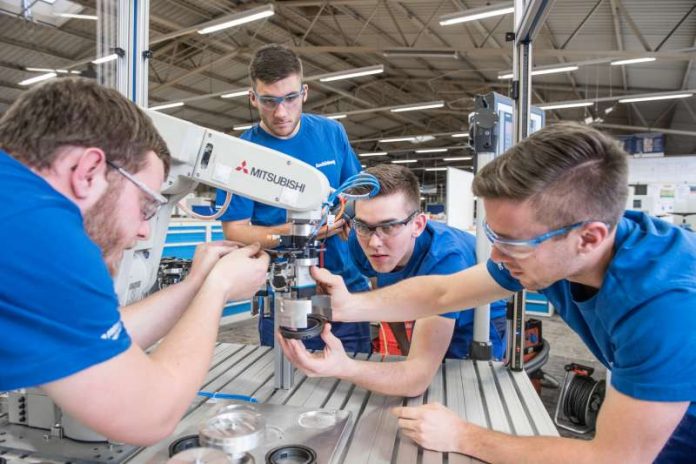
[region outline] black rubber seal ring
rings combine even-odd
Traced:
[[[191,448],[200,447],[199,436],[197,435],[187,435],[177,439],[171,443],[168,449],[170,458],[176,454]]]
[[[314,450],[304,445],[284,445],[270,450],[266,455],[266,464],[280,464],[287,463],[310,464],[316,464],[317,455]]]
[[[279,327],[279,330],[282,336],[287,339],[306,340],[318,336],[321,332],[327,320],[322,316],[315,314],[309,314],[307,317],[307,321],[308,327],[304,329],[293,329],[285,327]]]

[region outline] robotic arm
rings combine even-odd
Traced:
[[[293,282],[292,287],[306,288],[313,282],[306,282],[309,266],[316,264],[313,239],[325,211],[326,201],[331,191],[328,180],[320,171],[301,161],[271,149],[176,118],[153,111],[147,111],[168,146],[172,156],[171,168],[161,193],[170,200],[152,220],[150,237],[125,253],[116,278],[116,289],[120,302],[125,305],[143,298],[150,290],[155,282],[172,209],[177,202],[201,183],[225,190],[233,194],[239,194],[260,202],[288,210],[288,217],[292,225],[291,236],[281,238],[293,261],[299,260],[303,265],[293,272],[280,272],[285,276],[289,275],[301,282]]]

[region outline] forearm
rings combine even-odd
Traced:
[[[601,450],[593,440],[583,440],[555,437],[542,437],[514,436],[489,430],[470,424],[462,423],[457,452],[478,458],[486,462],[520,464],[528,463],[545,464],[543,463],[555,464],[561,462],[575,463],[618,462],[636,462],[613,453],[609,449]]]
[[[201,385],[209,368],[217,336],[221,312],[225,301],[224,292],[217,289],[210,285],[204,284],[191,303],[188,309],[150,356],[151,360],[166,373],[171,382],[170,388],[174,390],[173,396],[179,397],[172,402],[179,406],[182,414],[189,402]]]
[[[257,242],[261,244],[262,248],[275,248],[280,243],[274,236],[290,234],[290,224],[283,224],[276,226],[258,226],[254,225],[229,222],[230,223],[223,223],[223,231],[226,239],[239,242],[246,244],[251,244]]]
[[[381,320],[390,322],[412,320],[467,308],[475,307],[507,296],[512,293],[500,287],[490,276],[483,263],[455,274],[440,276],[423,276],[411,278],[375,291],[353,294],[346,308],[350,318],[337,320],[354,321],[371,320],[376,312]]]
[[[195,279],[187,279],[181,282],[154,293],[142,300],[122,308],[121,312],[123,321],[133,341],[143,349],[146,349],[167,334],[173,325],[178,321],[182,314],[190,304],[200,286],[200,282]]]
[[[420,366],[416,363],[407,361],[387,362],[364,361],[351,359],[348,368],[344,370],[345,374],[338,375],[340,379],[348,381],[368,390],[385,395],[411,397],[418,396],[426,390],[432,377],[431,369],[425,366]]]

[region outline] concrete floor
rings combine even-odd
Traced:
[[[598,380],[606,378],[606,370],[594,357],[585,346],[578,336],[556,315],[551,317],[538,317],[542,322],[542,336],[550,345],[549,359],[542,369],[544,373],[553,377],[562,384],[565,374],[564,366],[573,362],[596,368],[593,377]],[[254,345],[259,343],[259,339],[257,327],[257,318],[243,320],[220,328],[218,339],[221,342],[249,344]],[[549,414],[553,417],[558,399],[560,389],[542,387],[540,396]],[[586,439],[592,438],[593,434],[580,435],[559,428],[560,435]]]

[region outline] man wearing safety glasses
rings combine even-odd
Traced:
[[[112,441],[143,445],[156,443],[172,432],[201,386],[210,365],[224,301],[251,297],[265,280],[269,258],[256,245],[242,248],[224,241],[198,246],[187,278],[136,303],[120,307],[112,280],[124,251],[150,235],[150,220],[167,201],[159,192],[170,163],[168,148],[145,113],[115,90],[102,87],[92,80],[65,77],[46,82],[20,95],[0,120],[0,240],[5,246],[0,259],[0,392],[39,386],[65,413]],[[145,350],[161,340],[157,348],[146,354]]]
[[[303,103],[307,100],[308,86],[302,82],[303,76],[301,60],[293,51],[281,45],[271,44],[257,50],[249,66],[251,86],[249,94],[250,102],[258,111],[260,122],[242,134],[241,138],[284,153],[314,166],[325,174],[333,188],[337,188],[347,179],[361,170],[360,165],[350,145],[344,128],[340,123],[317,115],[303,114]],[[220,218],[226,239],[247,243],[260,242],[264,248],[275,248],[278,244],[277,236],[290,233],[286,210],[262,204],[235,194],[227,210]],[[341,275],[351,291],[363,291],[369,288],[367,280],[358,272],[351,260],[345,258],[348,254],[347,244],[335,235],[343,229],[345,221],[339,220],[328,231],[326,240],[325,265],[331,272]],[[349,352],[370,352],[370,335],[368,323],[338,323],[333,325],[333,333],[340,338]],[[264,345],[273,346],[274,341],[272,317],[259,317],[260,342]],[[320,349],[324,346],[320,337],[305,341],[307,346],[314,349]],[[225,193],[220,191],[216,194],[218,208],[224,201]]]
[[[476,264],[475,239],[471,234],[440,223],[430,222],[420,210],[420,192],[418,180],[411,170],[403,166],[392,164],[381,164],[365,171],[377,177],[381,189],[374,198],[356,201],[349,242],[351,253],[362,273],[374,279],[378,288],[389,286],[413,276],[453,274]],[[385,354],[401,354],[408,357],[403,361],[383,363],[358,360],[346,355],[340,342],[325,328],[322,337],[328,346],[323,352],[310,353],[297,341],[277,337],[286,354],[293,364],[312,377],[336,377],[383,394],[413,397],[422,394],[427,388],[444,358],[467,358],[473,337],[473,311],[464,310],[423,318],[412,324],[394,323],[381,325],[378,352]],[[505,302],[501,301],[492,305],[489,331],[494,359],[501,359],[504,353]],[[393,333],[399,346],[391,348],[385,333]],[[370,319],[377,320],[381,315],[378,309]]]
[[[339,320],[362,320],[378,310],[383,320],[395,321],[430,316],[503,298],[524,287],[545,294],[563,318],[611,373],[611,383],[597,419],[596,436],[590,441],[551,437],[514,437],[465,422],[443,406],[431,404],[415,408],[395,408],[402,432],[425,448],[467,454],[487,462],[533,461],[539,463],[578,462],[692,462],[696,453],[696,249],[696,234],[640,212],[624,211],[628,190],[627,156],[613,139],[590,127],[574,124],[558,124],[538,131],[484,167],[475,178],[472,190],[483,200],[486,214],[485,234],[493,244],[490,261],[452,275],[419,277],[373,292],[350,295],[339,278],[323,270],[314,270],[314,276],[332,295],[333,318]]]

